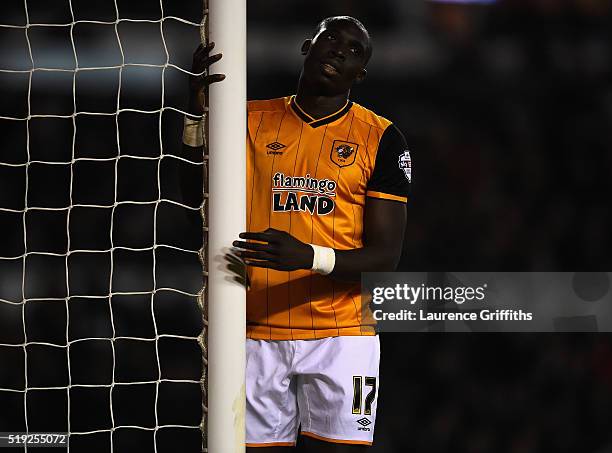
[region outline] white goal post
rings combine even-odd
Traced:
[[[209,193],[209,279],[208,294],[209,298],[208,317],[208,451],[216,453],[244,452],[245,430],[245,289],[228,275],[222,256],[245,228],[246,222],[246,6],[246,0],[209,0],[210,40],[216,43],[214,51],[223,53],[223,57],[210,72],[227,74],[223,82],[211,86],[209,104],[211,113],[209,123],[210,156]]]

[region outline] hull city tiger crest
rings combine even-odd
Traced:
[[[355,143],[344,141],[338,140],[334,140],[331,151],[330,155],[330,159],[337,165],[341,167],[352,165],[355,161],[359,145]]]

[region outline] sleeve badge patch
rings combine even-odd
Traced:
[[[399,163],[399,168],[403,171],[408,181],[411,183],[411,157],[409,151],[410,150],[406,150],[399,156],[398,165]]]

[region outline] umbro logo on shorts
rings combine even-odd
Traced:
[[[364,417],[358,420],[356,422],[365,427],[366,426],[368,426],[373,423],[367,418]]]

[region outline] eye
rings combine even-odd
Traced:
[[[357,47],[351,47],[350,50],[354,55],[360,55],[361,53],[361,49]]]
[[[330,33],[329,33],[326,38],[329,40],[334,40],[336,39],[335,35],[334,35]]]

